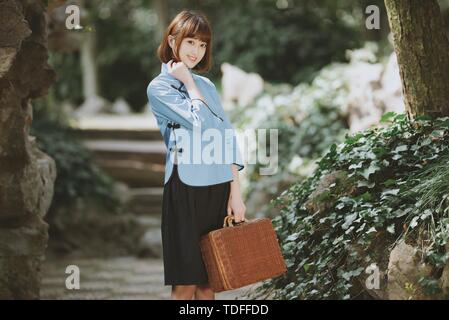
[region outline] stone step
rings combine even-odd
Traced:
[[[41,300],[60,300],[79,299],[88,300],[109,299],[113,300],[126,299],[140,300],[153,299],[170,299],[170,286],[164,286],[164,268],[162,259],[148,258],[138,258],[134,256],[95,258],[70,257],[57,257],[45,260],[42,266]],[[65,271],[68,265],[77,265],[81,271],[80,290],[67,290],[66,285],[66,276]],[[255,285],[234,290],[218,293],[215,298],[234,300],[253,289]]]
[[[127,211],[131,212],[137,215],[145,215],[143,216],[152,215],[160,215],[162,211],[162,203],[163,187],[155,187],[151,188],[138,188],[130,189],[128,195],[128,200],[126,204]]]
[[[161,164],[153,164],[140,161],[130,160],[117,160],[95,159],[95,163],[105,171],[108,175],[117,180],[125,183],[131,188],[154,187],[161,187],[163,186],[165,171],[165,166]]]
[[[131,187],[159,187],[163,185],[165,165],[166,149],[165,144],[161,141],[142,141],[120,140],[86,140],[82,142],[93,154],[94,158],[94,162],[113,178],[126,184]]]
[[[145,142],[141,141],[133,141],[99,140],[87,140],[82,143],[94,154],[96,159],[119,160],[129,160],[140,161],[146,163],[165,164],[165,159],[166,149],[165,144],[161,141],[149,141]]]
[[[102,129],[75,129],[75,128],[71,130],[75,136],[82,140],[123,140],[146,141],[162,141],[162,137],[159,129],[144,130],[118,129],[108,128]]]
[[[127,140],[100,139],[99,139],[87,139],[83,140],[83,144],[90,150],[97,152],[103,152],[131,154],[135,153],[140,154],[165,154],[166,147],[162,140],[156,141],[149,141]]]

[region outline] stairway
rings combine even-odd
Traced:
[[[116,129],[74,129],[74,133],[93,154],[95,163],[107,173],[116,180],[124,183],[130,188],[129,193],[127,208],[131,212],[138,215],[160,215],[163,187],[165,164],[165,153],[166,148],[164,144],[159,129],[144,130]]]

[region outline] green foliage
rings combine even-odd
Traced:
[[[123,97],[135,111],[140,111],[147,102],[147,97],[145,93],[147,83],[160,72],[160,63],[156,55],[156,51],[160,41],[156,26],[157,18],[156,12],[150,8],[147,0],[118,0],[114,1],[96,0],[96,5],[92,6],[91,13],[97,34],[97,56],[99,79],[101,84],[102,96],[111,101]]]
[[[404,114],[387,113],[382,118],[387,127],[370,129],[348,137],[339,145],[333,144],[328,152],[319,162],[314,175],[284,191],[272,204],[281,209],[281,215],[274,220],[289,272],[284,276],[268,281],[258,290],[257,296],[271,292],[279,299],[349,299],[363,296],[364,290],[360,285],[359,279],[367,266],[374,263],[385,269],[389,251],[398,239],[403,238],[419,247],[424,242],[423,254],[426,262],[438,269],[446,263],[449,257],[443,248],[449,237],[448,224],[449,220],[447,194],[449,186],[447,163],[449,156],[449,118],[431,119],[422,117],[411,123]],[[333,199],[326,211],[311,212],[306,204],[324,176],[339,170],[346,172],[349,183],[353,185],[356,191]],[[430,292],[435,289],[435,279],[422,279],[421,283]],[[338,186],[334,183],[329,186],[328,191],[332,195]]]
[[[288,1],[288,7],[283,7],[279,1],[267,0],[253,0],[240,2],[230,1],[210,1],[215,6],[202,8],[207,12],[213,25],[215,39],[214,48],[214,59],[218,67],[223,62],[228,62],[238,66],[247,72],[257,72],[266,80],[272,82],[286,82],[295,84],[303,80],[311,80],[316,71],[333,61],[345,61],[345,50],[359,46],[361,41],[361,21],[353,17],[361,17],[361,10],[354,9],[354,3],[331,1],[309,2],[305,3],[297,0]]]
[[[220,66],[224,61],[234,64],[249,72],[258,72],[266,81],[296,83],[303,79],[310,80],[321,67],[333,61],[345,61],[345,50],[360,46],[363,32],[363,4],[356,0],[347,1],[343,3],[331,0],[305,3],[299,0],[288,1],[288,7],[282,7],[281,2],[270,0],[234,1],[210,0],[199,3],[191,0],[170,2],[168,6],[170,19],[183,8],[198,9],[206,13],[211,23],[213,31],[213,68],[207,76],[217,81],[221,75]],[[86,18],[83,23],[91,32],[95,32],[97,41],[96,47],[100,94],[111,102],[122,96],[136,112],[146,104],[145,85],[160,72],[160,63],[155,54],[161,37],[158,31],[157,12],[148,0],[93,0],[86,3]],[[80,53],[52,53],[51,63],[61,79],[55,86],[57,100],[67,99],[78,105],[82,100],[80,65]]]
[[[351,65],[343,64],[332,64],[322,69],[311,84],[304,83],[295,87],[279,85],[266,85],[264,92],[250,106],[237,107],[229,113],[233,123],[238,128],[272,129],[276,128],[278,132],[278,174],[265,176],[259,175],[259,170],[262,165],[258,163],[247,167],[247,177],[245,189],[249,198],[253,194],[258,194],[269,191],[271,198],[279,194],[278,188],[293,177],[297,179],[309,175],[314,168],[316,159],[322,156],[332,143],[343,141],[347,128],[346,118],[341,111],[346,103],[348,95],[344,74]],[[256,158],[255,150],[250,149],[250,157]],[[256,212],[263,208],[255,208]]]
[[[148,0],[96,0],[87,2],[85,12],[87,17],[82,21],[85,29],[95,33],[96,41],[96,55],[100,95],[112,102],[121,97],[125,99],[135,111],[140,111],[147,102],[147,98],[145,94],[145,88],[149,81],[160,72],[160,63],[156,56],[156,51],[159,39],[157,32],[157,14],[151,9]],[[68,100],[75,104],[83,103],[82,86],[81,61],[80,52],[50,52],[50,63],[58,75],[60,80],[51,88],[57,101]]]
[[[36,136],[39,149],[46,153],[55,160],[57,169],[57,177],[55,183],[54,195],[52,205],[56,207],[63,206],[73,203],[79,198],[87,198],[92,199],[108,209],[112,213],[118,213],[120,208],[118,198],[114,191],[114,181],[97,167],[93,163],[92,155],[75,137],[69,128],[61,121],[56,121],[50,117],[39,117],[39,115],[47,114],[38,107],[37,112],[38,117],[34,120],[31,130],[31,135]]]
[[[72,103],[79,104],[83,103],[82,77],[80,65],[80,58],[78,52],[66,53],[49,52],[49,63],[57,73],[58,77],[58,81],[51,87],[50,92],[53,98],[57,101],[71,100]]]

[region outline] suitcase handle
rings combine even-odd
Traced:
[[[235,222],[234,220],[234,216],[230,215],[232,216],[227,216],[225,217],[223,227],[230,227],[237,226],[246,222],[248,221],[245,218],[243,221],[239,222]]]

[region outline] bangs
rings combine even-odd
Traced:
[[[185,38],[186,37],[198,39],[209,44],[211,39],[211,31],[207,22],[202,20],[197,17],[191,17],[193,18],[186,22],[185,26],[183,26],[183,33],[181,38]]]

